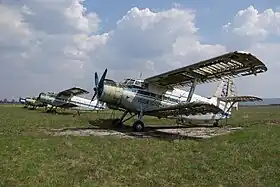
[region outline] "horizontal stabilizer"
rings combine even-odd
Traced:
[[[258,101],[262,101],[262,99],[258,97],[252,96],[234,96],[230,97],[219,97],[218,99],[225,102],[251,102]]]

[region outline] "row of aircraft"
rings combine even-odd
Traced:
[[[234,78],[252,75],[256,75],[267,71],[266,65],[256,57],[250,53],[239,51],[234,51],[187,66],[144,79],[125,79],[121,83],[110,79],[106,79],[107,68],[99,79],[97,72],[95,72],[95,81],[94,94],[91,100],[88,100],[77,96],[77,95],[90,93],[80,88],[73,88],[57,93],[40,93],[37,98],[25,98],[25,104],[49,107],[48,111],[53,111],[56,107],[67,108],[86,108],[90,110],[102,110],[106,108],[123,111],[123,113],[120,118],[114,119],[112,125],[117,128],[122,128],[124,122],[136,116],[138,116],[132,126],[133,130],[138,132],[144,130],[143,116],[154,116],[160,118],[168,118],[175,119],[185,124],[201,124],[210,123],[218,127],[219,121],[231,117],[231,112],[234,105],[239,102],[261,101],[261,98],[254,96],[233,96],[222,91],[209,98],[194,94],[196,86],[200,84],[222,81],[226,84]],[[188,92],[183,89],[187,87],[191,87]],[[131,115],[126,118],[129,113]]]
[[[19,98],[19,102],[23,104],[25,108],[32,107],[30,108],[35,109],[39,107],[45,107],[47,111],[48,112],[52,113],[56,113],[57,108],[68,109],[76,110],[80,116],[79,110],[80,111],[91,110],[101,110],[105,109],[105,108],[104,104],[97,104],[97,101],[92,101],[88,99],[79,96],[79,95],[88,94],[89,92],[81,88],[75,87],[56,93],[52,92],[41,92],[38,97],[34,97],[32,98],[28,97],[24,98]]]

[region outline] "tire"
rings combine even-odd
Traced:
[[[140,132],[144,131],[144,123],[142,121],[138,120],[134,122],[133,127],[133,131],[136,132]]]

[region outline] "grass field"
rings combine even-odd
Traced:
[[[102,137],[92,136],[83,137],[71,136],[51,136],[44,133],[44,129],[68,127],[90,127],[88,122],[98,118],[97,113],[87,113],[80,116],[64,115],[51,115],[38,110],[23,109],[22,106],[0,105],[1,128],[0,155],[0,186],[137,186],[255,186],[280,186],[280,107],[243,108],[234,113],[234,118],[227,122],[233,126],[243,126],[244,130],[227,135],[220,136],[204,140],[188,140],[170,141],[163,139],[127,139],[111,136]],[[152,118],[147,118],[147,123],[167,123],[167,120],[156,120]]]

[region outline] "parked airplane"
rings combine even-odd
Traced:
[[[28,97],[24,98],[20,97],[19,100],[20,103],[23,104],[24,104],[24,108],[28,108],[28,106],[32,107],[32,109],[36,109],[38,107],[46,107],[47,105],[37,100],[39,99],[35,97]]]
[[[24,104],[26,103],[26,98],[24,98],[20,97],[19,99],[19,103]]]
[[[145,115],[155,116],[159,118],[175,118],[193,122],[198,122],[202,123],[209,122],[217,126],[220,120],[230,117],[232,107],[236,102],[261,100],[260,98],[252,96],[218,97],[211,97],[210,99],[194,94],[195,87],[199,84],[217,81],[251,75],[256,75],[267,71],[266,65],[250,53],[236,51],[231,52],[203,61],[158,75],[142,80],[125,79],[125,81],[119,84],[112,80],[106,79],[107,70],[106,68],[102,76],[98,81],[98,76],[95,72],[95,83],[94,94],[92,100],[97,97],[97,103],[101,101],[106,103],[108,107],[113,109],[124,110],[124,112],[120,119],[115,119],[112,124],[117,127],[121,127],[123,123],[134,116],[138,115],[138,119],[134,122],[133,127],[134,131],[142,131],[144,128],[144,124],[141,118]],[[187,91],[177,88],[179,86],[184,87],[189,85],[191,90]],[[131,117],[124,119],[129,112]]]
[[[83,89],[75,87],[62,91],[58,93],[53,93],[49,92],[47,93],[43,93],[43,92],[39,94],[38,100],[43,103],[52,106],[46,111],[49,112],[56,112],[57,107],[67,109],[77,110],[78,114],[80,114],[79,111],[84,110],[102,110],[106,107],[105,106],[100,104],[97,105],[97,101],[90,102],[92,101],[86,98],[78,97],[78,95],[86,94],[90,93],[89,92]]]

